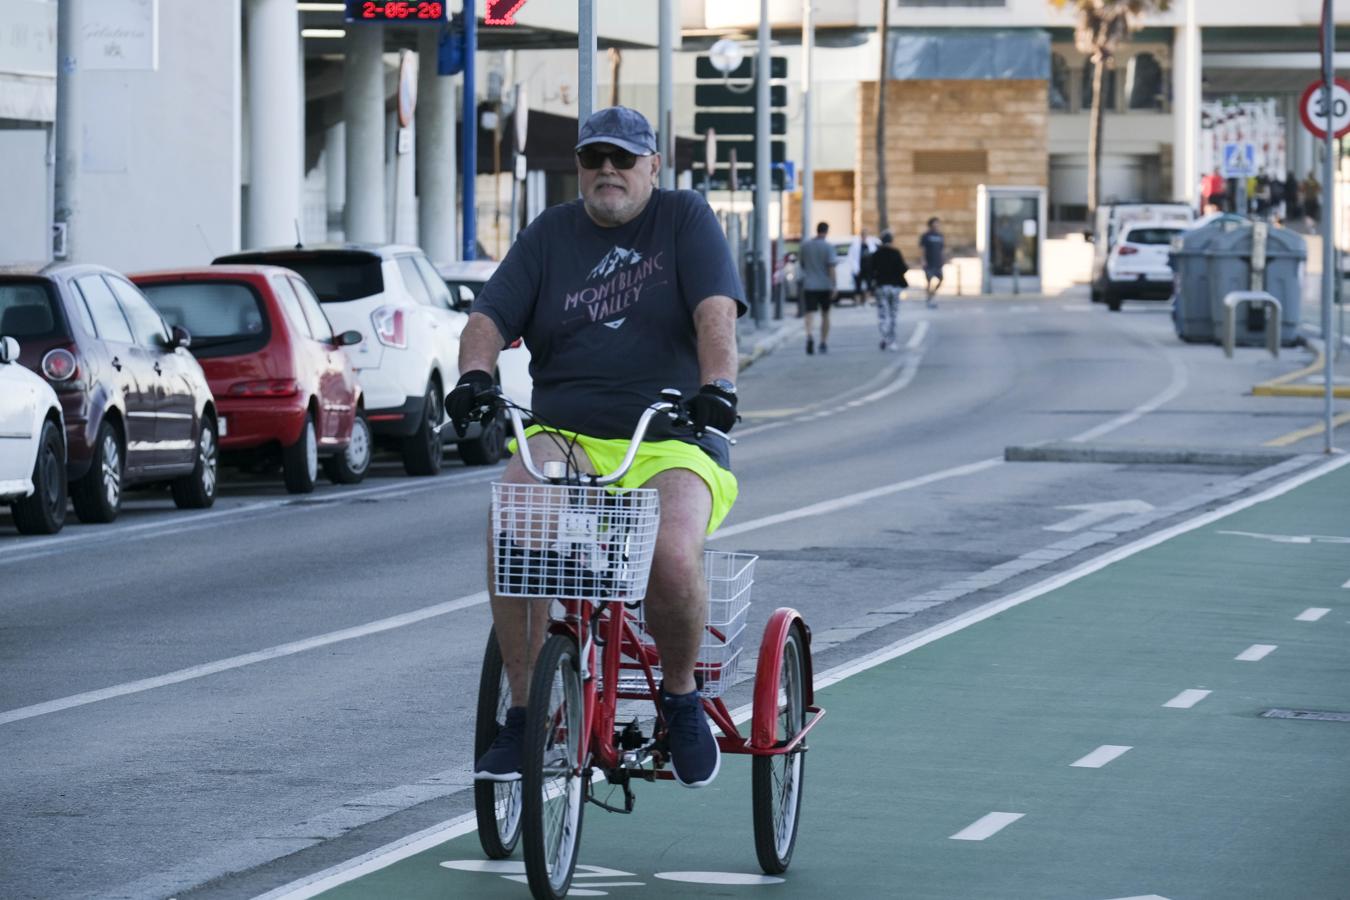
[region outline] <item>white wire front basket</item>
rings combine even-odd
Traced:
[[[743,648],[747,618],[750,605],[756,554],[705,550],[704,567],[709,596],[708,617],[695,667],[696,678],[701,682],[700,695],[710,698],[721,696],[735,681]],[[620,679],[620,690],[643,694],[649,689],[640,669],[626,668]],[[642,606],[634,611],[640,641],[650,646],[653,642],[647,630]],[[661,671],[659,666],[652,671],[659,682]]]
[[[604,487],[543,484],[493,483],[491,511],[494,567],[494,593],[501,597],[559,598],[628,601],[640,600],[646,592],[659,520],[659,499],[655,489],[634,489],[617,494]]]

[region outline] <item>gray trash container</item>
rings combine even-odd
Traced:
[[[1252,222],[1240,216],[1225,215],[1183,234],[1170,255],[1177,288],[1172,312],[1178,337],[1187,342],[1217,342],[1222,339],[1223,299],[1230,291],[1251,291]],[[1300,310],[1306,243],[1296,232],[1271,227],[1267,235],[1265,272],[1259,289],[1267,291],[1281,301],[1281,343],[1286,346],[1296,343]],[[1236,342],[1241,345],[1265,345],[1264,310],[1247,304],[1238,310],[1235,332]]]
[[[1170,257],[1170,263],[1174,273],[1173,319],[1178,336],[1186,342],[1213,342],[1219,339],[1221,320],[1215,323],[1211,284],[1210,248],[1228,233],[1244,228],[1251,229],[1248,219],[1234,215],[1224,215],[1196,228],[1183,232],[1175,242]]]
[[[1302,236],[1286,229],[1270,228],[1267,237],[1264,277],[1256,289],[1267,291],[1281,303],[1280,342],[1284,347],[1297,343],[1306,245]],[[1251,269],[1253,227],[1247,226],[1221,234],[1207,245],[1211,314],[1215,327],[1215,339],[1221,339],[1224,314],[1223,298],[1230,292],[1252,290]],[[1235,344],[1261,347],[1267,342],[1265,312],[1261,305],[1245,304],[1237,309],[1235,323]]]

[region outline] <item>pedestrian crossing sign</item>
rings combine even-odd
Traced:
[[[1221,174],[1226,178],[1245,177],[1257,174],[1255,145],[1251,142],[1229,142],[1223,144]]]

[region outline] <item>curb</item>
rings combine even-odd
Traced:
[[[772,352],[802,328],[801,320],[784,318],[773,322],[762,329],[758,329],[744,334],[738,329],[737,340],[739,359],[739,370],[744,370],[760,358]]]
[[[1295,452],[1261,448],[1241,449],[1217,447],[1094,445],[1066,442],[1049,442],[1041,444],[1006,447],[1004,453],[1005,462],[1071,462],[1133,464],[1196,465],[1251,467],[1263,467],[1288,460],[1301,455]]]

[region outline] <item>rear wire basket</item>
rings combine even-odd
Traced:
[[[750,603],[756,554],[705,550],[704,568],[709,597],[707,626],[704,631],[695,668],[695,676],[701,680],[700,694],[707,698],[719,697],[735,682],[744,643],[744,635]],[[632,661],[625,661],[626,666],[620,678],[619,691],[645,695],[650,690],[641,669]],[[637,634],[643,645],[655,646],[646,626],[643,607],[639,604],[633,612]],[[653,667],[653,675],[659,682],[662,669]]]
[[[494,566],[494,594],[503,597],[559,598],[625,601],[640,600],[646,592],[659,520],[659,502],[656,490],[643,488],[616,493],[605,487],[544,484],[493,483],[491,508]]]

